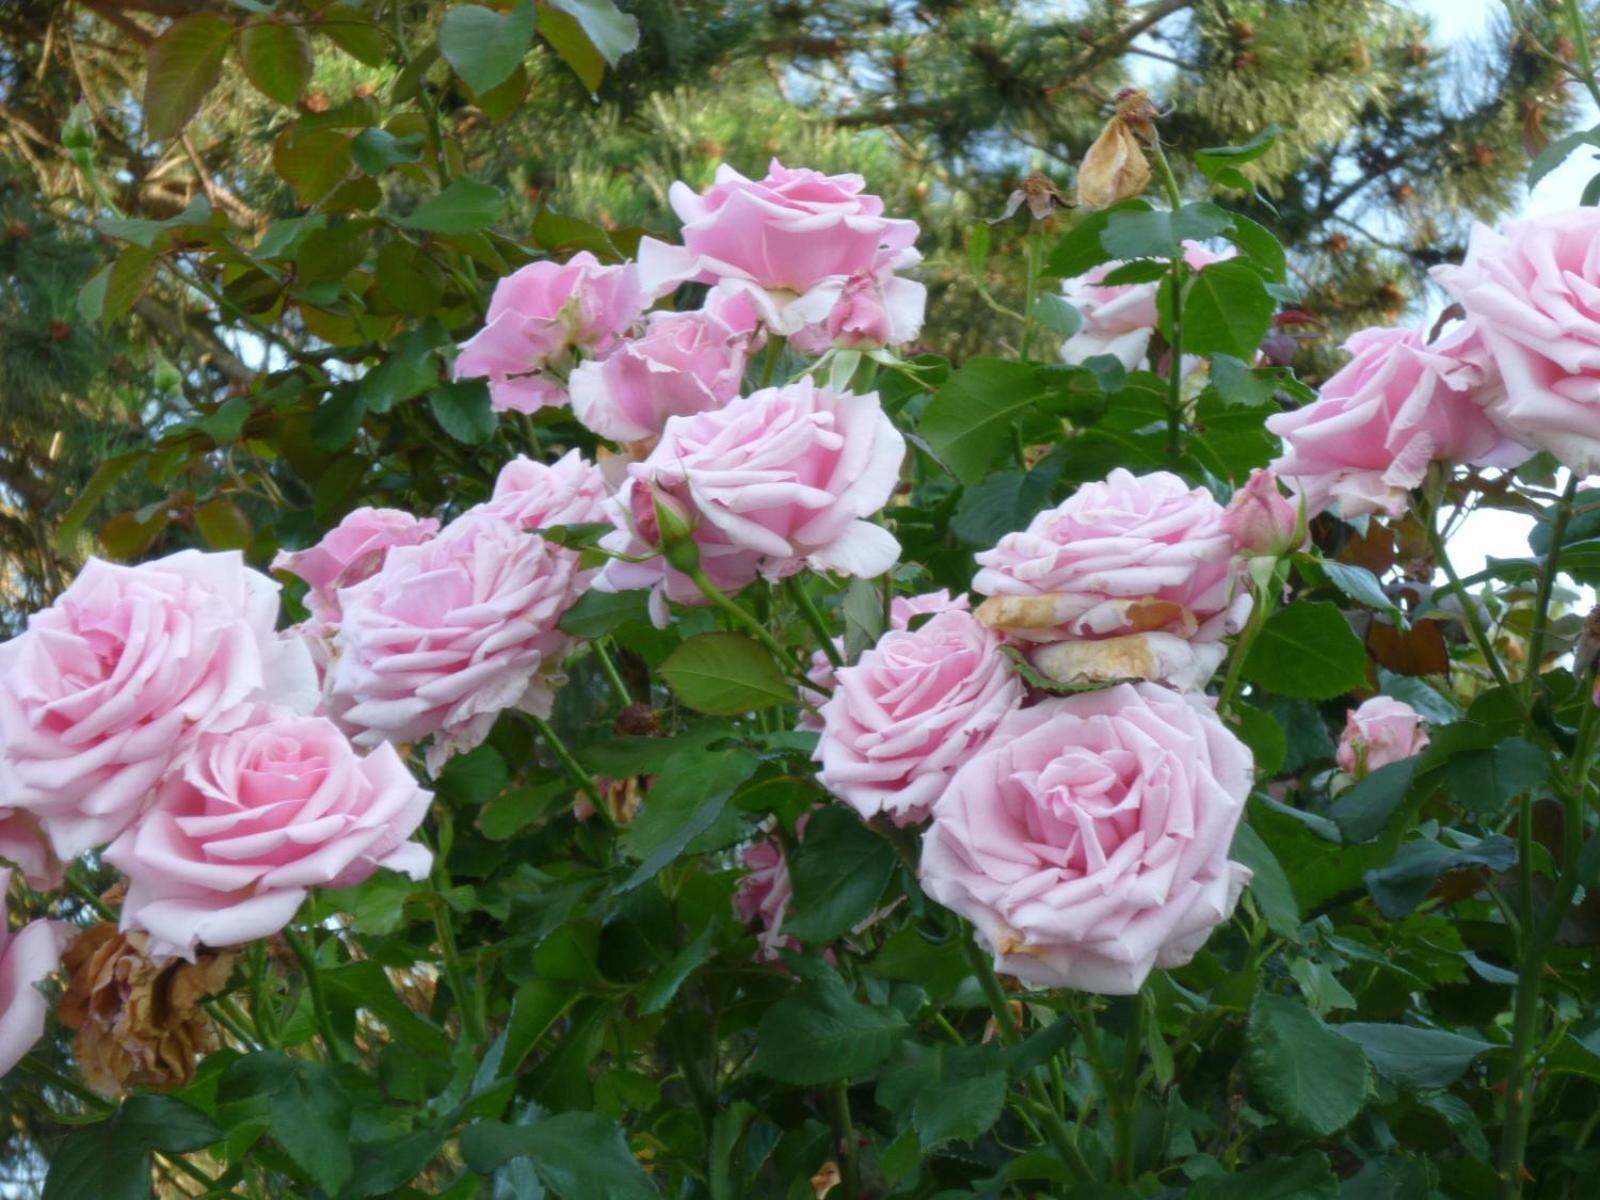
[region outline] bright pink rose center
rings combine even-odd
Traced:
[[[1141,811],[1151,790],[1165,790],[1162,777],[1143,777],[1137,755],[1117,747],[1098,752],[1072,746],[1036,770],[1019,770],[1010,776],[1003,799],[1008,812],[1027,834],[1029,851],[1074,877],[1100,870],[1141,827]]]

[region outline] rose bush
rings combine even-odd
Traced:
[[[221,206],[154,224],[92,214],[133,249],[84,298],[112,312],[146,274],[205,255],[262,338],[303,320],[313,350],[267,346],[260,376],[115,459],[73,508],[80,526],[117,489],[161,491],[98,525],[103,548],[0,653],[0,882],[16,919],[0,930],[0,1072],[43,1115],[46,1198],[188,1196],[926,1199],[1581,1197],[1597,1175],[1596,616],[1580,609],[1599,572],[1589,336],[1600,273],[1587,209],[1482,230],[1439,278],[1459,305],[1437,325],[1359,330],[1327,371],[1303,348],[1335,315],[1311,312],[1247,173],[1273,140],[1163,148],[1184,124],[1124,91],[1071,209],[1044,176],[996,192],[963,260],[993,319],[953,361],[925,338],[916,228],[858,177],[772,162],[761,179],[722,163],[707,186],[661,180],[680,228],[602,228],[541,206],[526,230],[504,222],[418,92],[491,122],[530,71],[498,49],[534,31],[592,72],[627,21],[607,4],[453,5],[384,95],[306,104],[272,154],[294,169],[326,148],[347,174],[297,180],[307,208],[245,235]],[[216,35],[254,81],[297,70],[302,24],[205,10],[181,18],[153,61]],[[1532,522],[1527,553],[1458,568],[1464,521],[1487,506]],[[306,20],[359,59],[379,34],[361,5],[328,5]]]

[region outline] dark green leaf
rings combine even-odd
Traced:
[[[1370,1023],[1346,1023],[1335,1027],[1336,1032],[1359,1045],[1379,1072],[1402,1086],[1427,1089],[1448,1087],[1456,1081],[1479,1054],[1502,1048],[1480,1040],[1451,1032],[1396,1024]]]
[[[1183,350],[1187,353],[1204,355],[1225,354],[1243,360],[1252,359],[1270,325],[1276,303],[1259,274],[1237,258],[1212,263],[1201,270],[1185,291],[1182,313]]]
[[[1248,824],[1241,823],[1236,831],[1230,856],[1253,871],[1249,887],[1270,929],[1280,937],[1292,939],[1297,937],[1300,922],[1299,911],[1288,876],[1268,846]]]
[[[467,1165],[480,1174],[488,1174],[513,1158],[529,1158],[542,1183],[560,1200],[635,1200],[660,1194],[634,1156],[620,1130],[610,1119],[593,1112],[568,1112],[539,1117],[530,1125],[511,1125],[496,1121],[480,1121],[466,1128],[460,1142]]]
[[[1281,696],[1311,699],[1331,699],[1361,686],[1366,680],[1365,650],[1340,611],[1331,603],[1296,601],[1268,618],[1245,660],[1242,670],[1245,679]]]
[[[1208,1176],[1196,1181],[1187,1194],[1187,1200],[1239,1200],[1245,1196],[1250,1200],[1340,1200],[1339,1183],[1325,1155],[1319,1151],[1290,1158],[1275,1158],[1234,1174]]]
[[[497,427],[497,417],[491,405],[491,400],[486,380],[479,378],[447,383],[428,393],[429,407],[435,418],[449,436],[463,444],[480,445],[492,438]]]
[[[1499,815],[1514,799],[1524,795],[1536,795],[1548,784],[1549,762],[1540,748],[1523,738],[1510,738],[1485,749],[1468,749],[1451,756],[1447,768],[1448,785],[1452,797],[1459,806],[1468,811],[1487,816]]]
[[[311,429],[312,444],[318,449],[331,453],[338,451],[349,444],[361,427],[365,414],[366,404],[357,387],[350,384],[341,384],[332,389],[313,414]]]
[[[1468,867],[1483,867],[1492,872],[1504,872],[1516,863],[1516,847],[1507,837],[1494,835],[1463,849],[1455,849],[1433,841],[1414,841],[1403,844],[1392,862],[1383,868],[1367,871],[1365,878],[1368,889],[1379,910],[1390,919],[1397,919],[1410,912],[1425,899],[1438,877],[1447,871]]]
[[[893,1007],[860,1004],[832,970],[820,972],[771,1006],[759,1024],[754,1068],[767,1076],[796,1086],[810,1086],[860,1076],[874,1069],[892,1053],[907,1031],[906,1019]]]
[[[1245,1062],[1252,1089],[1273,1113],[1301,1133],[1325,1138],[1348,1124],[1361,1109],[1369,1089],[1370,1071],[1364,1053],[1334,1033],[1301,1001],[1263,991],[1258,993],[1250,1008]]]
[[[379,176],[395,165],[420,162],[425,137],[419,133],[398,137],[381,128],[373,127],[361,131],[351,144],[352,158],[358,168],[368,175]]]
[[[437,778],[437,793],[440,798],[459,806],[480,806],[494,799],[508,785],[510,773],[502,755],[490,744],[482,744],[466,752],[455,755],[445,763]]]
[[[646,603],[647,595],[644,591],[631,591],[608,593],[591,590],[584,593],[573,607],[567,610],[558,624],[561,630],[580,638],[593,639],[609,634],[626,624],[648,620]]]
[[[793,903],[784,925],[785,932],[808,942],[828,942],[842,935],[873,914],[895,868],[896,858],[890,843],[862,825],[853,811],[841,806],[829,806],[814,814],[790,865],[794,891]]]
[[[1047,272],[1054,277],[1073,278],[1079,276],[1117,257],[1104,247],[1101,236],[1114,215],[1121,213],[1150,211],[1150,204],[1141,200],[1129,200],[1109,208],[1089,213],[1081,218],[1075,226],[1056,243],[1047,258]]]
[[[719,632],[696,635],[683,643],[661,664],[660,672],[678,698],[692,709],[716,715],[734,715],[796,701],[796,689],[770,652],[759,643],[740,634]]]
[[[650,979],[639,995],[639,1015],[650,1015],[663,1010],[669,1005],[686,978],[708,959],[713,949],[714,927],[708,924],[688,943],[679,950],[667,964]]]
[[[405,227],[439,234],[462,234],[488,229],[500,216],[503,209],[503,197],[497,188],[469,177],[464,177],[454,181],[441,193],[424,201],[408,216],[397,219],[396,223]]]
[[[1419,758],[1407,758],[1381,767],[1365,776],[1337,798],[1329,810],[1329,815],[1338,826],[1344,839],[1349,842],[1367,842],[1376,839],[1399,810],[1409,794],[1419,765]]]
[[[125,1141],[113,1120],[78,1129],[57,1146],[51,1157],[42,1200],[147,1200],[152,1193],[151,1160],[149,1151]]]

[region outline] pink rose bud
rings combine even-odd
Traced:
[[[1221,524],[1232,538],[1239,553],[1246,556],[1280,557],[1294,549],[1304,536],[1300,523],[1298,506],[1281,495],[1275,474],[1268,470],[1259,469],[1252,472],[1246,486],[1235,493],[1224,512]]]
[[[0,868],[0,1076],[10,1071],[43,1036],[52,1001],[38,985],[58,968],[63,950],[76,930],[73,925],[62,921],[39,919],[12,930],[5,914],[11,874],[10,868]]]
[[[923,843],[919,877],[928,895],[973,922],[997,969],[1036,987],[1062,987],[1107,994],[1135,994],[1152,969],[1183,966],[1230,913],[1251,873],[1228,856],[1253,780],[1252,754],[1216,715],[1209,700],[1138,682],[1044,701],[1006,716],[980,750],[962,763],[936,803]]]
[[[1336,754],[1336,761],[1341,770],[1356,780],[1382,767],[1418,754],[1428,746],[1429,740],[1422,718],[1411,706],[1402,701],[1380,695],[1368,700],[1350,712]]]

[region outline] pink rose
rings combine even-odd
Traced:
[[[1035,642],[1101,638],[1156,631],[1199,642],[1216,642],[1248,614],[1249,594],[1236,588],[1239,572],[1232,539],[1223,524],[1224,510],[1204,488],[1192,488],[1168,471],[1136,476],[1119,467],[1102,483],[1086,484],[1055,508],[1039,513],[1024,531],[1007,534],[994,548],[975,555],[980,567],[972,589],[991,598],[977,610],[980,620],[1017,638]]]
[[[1305,541],[1298,505],[1284,498],[1272,470],[1253,470],[1246,485],[1234,493],[1223,515],[1222,526],[1233,540],[1237,552],[1246,556],[1282,557]]]
[[[34,815],[26,810],[0,807],[0,858],[19,869],[30,886],[39,891],[55,890],[63,884],[64,868]]]
[[[498,475],[491,499],[479,507],[480,511],[530,531],[559,526],[603,522],[606,518],[605,504],[609,491],[600,469],[573,449],[553,464],[545,464],[520,455],[503,466]]]
[[[454,370],[456,378],[488,377],[494,410],[528,412],[566,402],[562,376],[577,348],[603,354],[642,314],[645,303],[634,263],[606,267],[585,250],[562,264],[547,260],[527,264],[495,285],[484,328],[461,346]]]
[[[43,1036],[47,1015],[53,1005],[38,985],[58,968],[62,953],[75,930],[70,923],[39,918],[17,929],[10,928],[6,912],[11,870],[0,867],[0,1077],[9,1072]]]
[[[1150,341],[1159,323],[1157,308],[1158,282],[1109,285],[1101,283],[1107,275],[1127,263],[1114,261],[1095,268],[1081,276],[1063,281],[1062,296],[1077,309],[1083,320],[1082,327],[1061,346],[1061,357],[1069,364],[1077,365],[1092,357],[1110,354],[1119,360],[1127,371],[1143,368]],[[1218,254],[1193,241],[1184,241],[1184,261],[1196,271],[1211,263],[1232,257],[1235,252],[1230,248]],[[1202,360],[1185,356],[1185,374]]]
[[[598,434],[618,443],[639,441],[659,435],[668,417],[690,414],[720,407],[739,394],[751,342],[750,332],[736,330],[717,317],[714,310],[652,313],[643,335],[623,342],[602,360],[583,363],[569,379],[573,412],[579,421]]]
[[[429,769],[436,772],[448,756],[481,743],[501,710],[514,707],[543,716],[553,701],[552,680],[571,644],[556,624],[576,599],[577,555],[482,511],[465,514],[427,544],[392,549],[378,574],[340,593],[344,616],[334,641],[335,659],[329,677],[332,709],[363,747],[436,737],[427,754]]]
[[[319,620],[337,623],[339,611],[337,590],[365,579],[378,570],[389,547],[416,544],[436,534],[440,526],[436,519],[419,518],[397,509],[360,507],[347,515],[311,549],[278,552],[271,565],[271,571],[286,571],[308,583],[307,606]]]
[[[205,553],[189,550],[144,565],[120,566],[93,558],[51,607],[30,617],[26,632],[0,646],[0,795],[9,806],[32,813],[62,860],[110,840],[137,815],[156,783],[201,729],[237,718],[241,704],[267,692],[314,700],[315,684],[303,645],[275,636],[279,586],[246,566],[239,552]]]
[[[922,329],[926,305],[926,285],[886,272],[875,275],[853,275],[837,286],[837,296],[824,319],[799,330],[791,338],[791,344],[806,353],[821,354],[830,348],[851,349],[874,349],[905,344],[915,339]]]
[[[1507,223],[1502,234],[1481,225],[1474,226],[1464,263],[1433,267],[1433,277],[1461,304],[1503,383],[1479,399],[1505,435],[1527,446],[1546,450],[1579,474],[1600,471],[1600,300],[1600,209],[1581,207]]]
[[[164,782],[155,805],[107,849],[104,857],[128,877],[121,928],[147,931],[154,955],[179,954],[192,960],[197,947],[236,945],[274,934],[289,923],[312,887],[353,887],[384,866],[423,880],[432,863],[430,850],[407,840],[425,816],[432,794],[420,788],[392,745],[380,745],[363,758],[332,722],[263,705],[239,729],[202,735],[190,760]]]
[[[1492,379],[1471,329],[1460,330],[1430,346],[1416,329],[1369,329],[1353,335],[1344,346],[1354,357],[1322,386],[1318,400],[1296,411],[1269,416],[1266,427],[1285,442],[1285,451],[1270,466],[1305,502],[1310,516],[1331,505],[1345,518],[1369,514],[1403,515],[1409,504],[1409,491],[1423,482],[1431,462],[1513,465],[1528,455],[1504,439],[1474,397]]]
[[[793,897],[792,881],[782,845],[775,836],[766,836],[752,843],[744,851],[742,860],[747,872],[739,881],[734,896],[734,908],[738,919],[746,924],[759,923],[761,929],[758,939],[758,958],[767,961],[778,961],[782,950],[801,948],[798,940],[783,933],[782,926]],[[801,832],[810,814],[800,817],[796,833]]]
[[[680,181],[669,190],[670,203],[683,223],[681,247],[646,238],[639,247],[639,269],[644,288],[650,295],[662,295],[689,279],[714,284],[723,292],[750,294],[768,327],[786,335],[826,316],[846,278],[915,263],[916,222],[884,217],[882,199],[864,191],[865,181],[858,175],[827,176],[813,170],[786,168],[774,158],[764,179],[751,181],[726,164],[719,166],[713,187],[699,196]],[[830,293],[816,291],[825,284]]]
[[[900,548],[891,533],[865,519],[881,510],[897,485],[905,440],[882,411],[876,395],[837,393],[806,380],[737,398],[724,408],[668,420],[660,443],[643,462],[629,465],[629,476],[612,505],[612,519],[619,528],[600,543],[606,549],[640,556],[661,545],[652,496],[659,493],[690,517],[701,569],[716,587],[732,593],[762,576],[778,580],[807,567],[866,577],[880,575],[895,563]],[[666,620],[663,598],[687,604],[707,603],[691,578],[657,557],[638,563],[610,560],[595,585],[606,592],[653,587],[652,606],[658,620]]]
[[[1382,767],[1421,753],[1430,742],[1421,715],[1405,702],[1379,694],[1350,711],[1336,752],[1336,761],[1340,769],[1356,780]]]
[[[920,875],[928,895],[972,921],[1000,970],[1035,986],[1060,987],[1110,994],[1135,994],[1152,968],[1181,966],[1191,958],[1215,926],[1228,917],[1250,872],[1227,856],[1252,783],[1251,753],[1219,720],[1207,701],[1141,682],[1049,700],[1006,716],[982,750],[959,767],[937,804],[923,842]]]
[[[853,665],[836,670],[833,695],[821,706],[822,734],[814,757],[822,764],[817,781],[867,819],[884,812],[899,826],[923,821],[957,766],[980,748],[1003,717],[1022,703],[1025,688],[1001,649],[1000,639],[963,611],[945,611],[916,630],[890,630]]]

